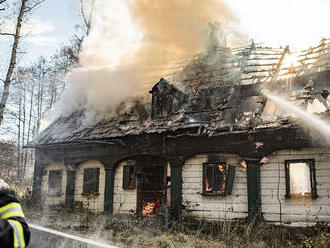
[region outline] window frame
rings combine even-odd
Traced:
[[[49,170],[48,173],[48,196],[61,196],[62,194],[63,175],[63,170],[61,169],[57,170]],[[51,192],[50,188],[51,184],[54,184],[54,182],[50,183],[52,181],[51,178],[51,173],[53,176],[57,172],[60,177],[60,181],[59,179],[57,183],[56,181],[56,185],[59,185],[55,188],[58,189],[56,192]]]
[[[83,173],[83,180],[82,195],[87,195],[94,194],[99,195],[99,190],[100,172],[100,168],[84,168]],[[89,181],[87,181],[87,177],[91,174],[91,172],[95,173],[96,170],[96,175],[95,182],[93,179],[95,178],[93,178]]]
[[[288,160],[285,160],[284,164],[285,168],[285,175],[286,189],[286,193],[285,198],[291,199],[289,198],[295,198],[292,194],[291,196],[290,181],[290,171],[289,164],[292,163],[305,163],[309,166],[310,174],[311,195],[311,198],[314,199],[318,198],[317,191],[316,173],[315,166],[315,159],[292,159]]]
[[[122,188],[126,190],[133,189],[137,188],[136,187],[136,180],[137,170],[136,165],[124,165],[123,168],[123,175],[122,184]],[[126,172],[125,172],[126,170],[130,171],[131,168],[133,168],[133,172],[134,176],[133,186],[129,186],[129,175],[128,173],[128,178],[126,178]]]
[[[202,193],[198,193],[204,196],[226,196],[231,195],[232,191],[235,174],[236,166],[231,165],[226,163],[227,162],[204,162],[202,168],[203,172],[202,177]],[[208,192],[206,191],[206,187],[207,167],[210,167],[210,165],[218,166],[221,165],[225,167],[225,187],[223,192],[221,193]]]

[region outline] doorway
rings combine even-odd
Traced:
[[[161,207],[166,205],[167,193],[167,187],[166,189],[167,181],[167,170],[166,163],[163,159],[155,157],[148,157],[138,162],[137,181],[137,213],[145,216],[149,216],[156,217],[159,213]]]

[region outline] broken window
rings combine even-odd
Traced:
[[[173,103],[174,99],[173,100],[173,95],[157,95],[159,96],[155,96],[155,100],[156,110],[155,112],[156,116],[161,117],[166,117],[172,114]]]
[[[123,189],[135,189],[136,185],[136,171],[135,166],[129,165],[123,167]]]
[[[100,168],[86,168],[85,170],[84,168],[83,183],[83,192],[84,194],[93,193],[99,193],[99,180]]]
[[[227,195],[231,194],[233,183],[236,166],[229,165],[227,168],[226,163],[215,162],[217,163],[204,163],[203,166],[203,194],[214,195]]]
[[[61,195],[62,191],[62,170],[51,170],[49,171],[48,186],[48,194],[51,196],[57,196]]]
[[[293,197],[310,197],[315,198],[317,197],[316,186],[315,163],[315,159],[305,159],[301,160],[286,160],[285,163],[286,187],[286,198]]]

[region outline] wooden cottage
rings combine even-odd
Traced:
[[[330,48],[328,40],[323,40],[318,47],[299,53],[299,64],[287,64],[286,57],[291,55],[288,50],[252,46],[236,50],[219,49],[210,55],[200,55],[174,76],[178,80],[172,83],[162,78],[150,91],[152,98],[150,107],[136,100],[129,111],[115,113],[108,119],[88,127],[82,125],[83,111],[75,111],[69,116],[59,118],[40,134],[29,146],[35,148],[36,158],[34,176],[33,193],[36,198],[45,200],[45,204],[63,203],[70,206],[77,202],[88,203],[89,209],[115,214],[127,213],[132,211],[145,215],[156,215],[162,207],[169,206],[173,217],[178,218],[186,208],[201,218],[220,220],[260,217],[267,221],[295,225],[306,225],[321,221],[330,222],[330,152],[328,148],[328,138],[319,126],[315,126],[298,115],[279,107],[276,102],[263,93],[265,89],[273,94],[283,96],[293,104],[309,110],[315,108],[323,110],[317,116],[326,123],[330,118],[327,101],[330,78],[330,71],[327,63]]]

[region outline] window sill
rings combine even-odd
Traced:
[[[97,196],[101,194],[98,192],[92,192],[84,193],[84,192],[80,194],[83,196],[89,196],[93,195]]]
[[[301,194],[296,194],[292,193],[289,195],[285,195],[285,198],[290,199],[294,199],[299,200],[299,199],[303,200],[305,199],[309,199],[314,200],[312,199],[316,199],[319,197],[316,195],[312,195],[314,194],[308,193],[303,195]]]
[[[127,190],[133,190],[137,187],[127,187],[129,188],[126,187],[122,189]]]
[[[206,193],[196,192],[199,194],[203,196],[223,196],[221,197],[226,196],[228,196],[224,193]]]

